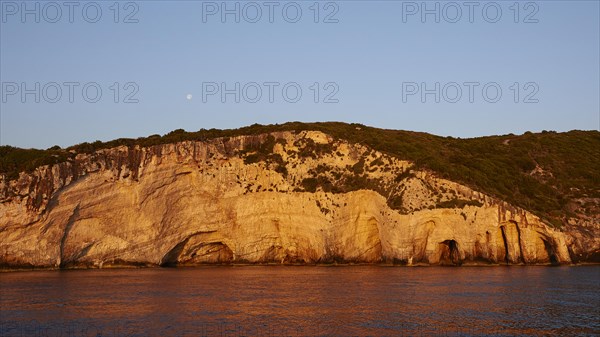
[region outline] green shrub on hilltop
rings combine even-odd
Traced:
[[[23,149],[10,146],[0,146],[0,173],[4,174],[9,181],[18,178],[20,172],[30,172],[39,166],[55,164],[66,161],[72,155],[66,151],[62,150],[57,145],[46,150],[32,149]]]
[[[441,202],[440,202],[436,205],[438,209],[439,208],[463,208],[466,206],[473,206],[480,207],[483,205],[480,201],[473,200],[453,199],[445,201]]]

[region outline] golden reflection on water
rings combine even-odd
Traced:
[[[95,270],[0,273],[0,335],[88,336],[198,336],[205,335],[244,336],[265,335],[272,336],[355,335],[359,336],[466,335],[600,335],[600,266],[574,267],[525,267],[421,268],[366,266],[325,267],[246,266],[242,267],[210,267],[177,269]]]

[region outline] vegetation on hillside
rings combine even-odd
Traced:
[[[548,132],[484,137],[465,139],[438,136],[416,132],[378,129],[357,124],[349,124],[336,122],[318,123],[293,122],[280,125],[255,125],[233,130],[202,129],[196,132],[189,132],[179,129],[162,136],[156,135],[135,139],[119,139],[107,142],[84,143],[64,149],[54,147],[46,150],[22,149],[6,146],[0,147],[0,173],[11,179],[15,179],[20,171],[30,171],[37,166],[62,162],[78,153],[90,153],[100,149],[121,146],[147,146],[191,140],[208,140],[220,137],[260,134],[277,131],[293,131],[312,130],[325,132],[334,137],[369,146],[379,151],[415,162],[417,168],[434,171],[440,176],[463,184],[536,213],[558,226],[562,217],[575,215],[569,205],[573,200],[581,198],[600,198],[600,131],[572,131],[564,133]],[[307,186],[315,183],[307,180]],[[279,158],[270,158],[276,162]]]

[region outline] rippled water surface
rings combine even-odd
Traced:
[[[0,274],[0,335],[5,336],[77,336],[81,335],[96,336],[186,336],[217,335],[221,336],[342,335],[408,336],[415,335],[600,335],[600,266],[564,267],[489,267],[453,268],[429,267],[419,268],[368,266],[323,267],[246,266],[242,267],[211,267],[187,269],[143,269],[17,272]]]

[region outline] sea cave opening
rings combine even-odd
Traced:
[[[462,263],[458,243],[454,240],[446,240],[439,243],[439,248],[440,254],[439,265],[461,265]]]
[[[554,265],[558,265],[559,263],[554,246],[548,241],[544,239],[542,239],[546,252],[547,252],[550,264]]]

